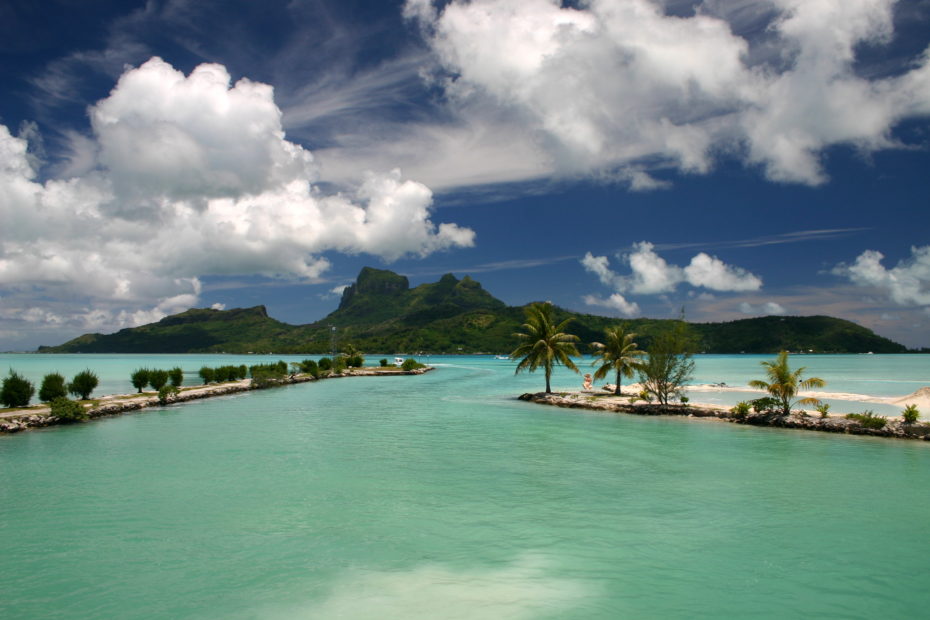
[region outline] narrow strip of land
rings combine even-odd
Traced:
[[[789,415],[773,412],[750,412],[743,414],[736,413],[723,406],[704,404],[671,404],[666,406],[641,402],[631,403],[628,395],[621,396],[591,392],[560,392],[556,393],[527,393],[520,396],[520,400],[546,405],[569,408],[652,416],[663,415],[717,420],[732,423],[838,433],[925,440],[930,441],[930,422],[906,424],[901,418],[888,418],[881,428],[870,428],[861,421],[836,415],[826,415],[822,417],[817,413],[802,411],[794,411]]]
[[[318,378],[308,374],[296,374],[273,380],[262,388],[255,386],[252,379],[246,379],[221,383],[187,387],[182,387],[179,392],[162,402],[155,391],[132,394],[119,394],[103,396],[99,398],[82,402],[88,419],[117,415],[150,407],[157,407],[175,403],[180,403],[250,391],[256,389],[264,389],[337,378],[410,375],[419,375],[434,369],[428,366],[424,368],[408,370],[393,368],[357,368],[347,369],[339,373],[322,375]],[[48,405],[38,405],[25,408],[4,411],[0,411],[0,433],[13,433],[28,429],[57,425],[67,422],[51,415]]]

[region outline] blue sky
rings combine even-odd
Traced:
[[[850,319],[909,346],[930,346],[930,0],[631,0],[275,1],[13,1],[0,7],[0,327],[0,350],[28,350],[92,331],[111,332],[193,307],[267,306],[272,317],[291,323],[312,323],[337,307],[340,291],[366,265],[396,270],[418,285],[450,272],[473,277],[510,305],[545,299],[574,310],[614,316],[674,317],[683,305],[690,320],[719,321],[771,314],[827,314]]]

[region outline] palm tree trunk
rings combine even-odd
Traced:
[[[616,383],[615,390],[614,394],[618,396],[622,395],[621,386],[621,381],[622,377],[621,372],[618,368],[616,375],[617,375],[616,379]]]
[[[550,381],[551,373],[551,367],[547,366],[545,370],[546,386],[546,392],[544,393],[548,394],[551,393]]]

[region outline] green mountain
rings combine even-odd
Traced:
[[[410,288],[408,279],[393,272],[365,267],[354,284],[345,289],[338,309],[320,321],[295,327],[269,317],[264,306],[233,310],[192,309],[145,326],[120,330],[113,334],[87,334],[55,347],[39,347],[39,353],[180,353],[195,352],[324,354],[331,352],[333,331],[339,344],[352,343],[358,350],[383,353],[424,351],[436,353],[509,352],[517,345],[513,336],[524,320],[524,307],[509,307],[483,289],[479,283],[467,276],[460,280],[448,273],[437,282]],[[722,323],[692,323],[700,351],[711,353],[774,353],[781,350],[848,353],[903,353],[906,348],[850,321],[823,316],[803,317],[762,317]],[[557,310],[558,319],[572,317],[570,331],[580,337],[582,344],[602,339],[603,329],[620,319]],[[671,321],[656,319],[635,319],[627,321],[641,347],[647,347],[653,335],[666,328]]]

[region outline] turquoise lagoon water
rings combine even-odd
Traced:
[[[930,544],[925,533],[930,504],[930,444],[739,426],[710,421],[603,414],[537,406],[514,400],[514,394],[541,389],[541,375],[514,376],[511,362],[469,357],[430,359],[439,369],[419,377],[347,378],[162,408],[71,426],[0,436],[1,618],[618,618],[771,617],[913,618],[925,615],[930,596],[925,580]],[[927,356],[808,356],[803,361],[833,389],[877,395],[909,393],[929,374]],[[138,365],[195,369],[239,359],[189,356],[4,356],[0,363],[41,376],[51,359],[62,373],[93,367],[112,386]],[[737,383],[736,363],[712,356],[700,360],[697,381]],[[883,377],[902,382],[901,386],[844,387]],[[575,389],[579,377],[559,372],[555,386]]]

